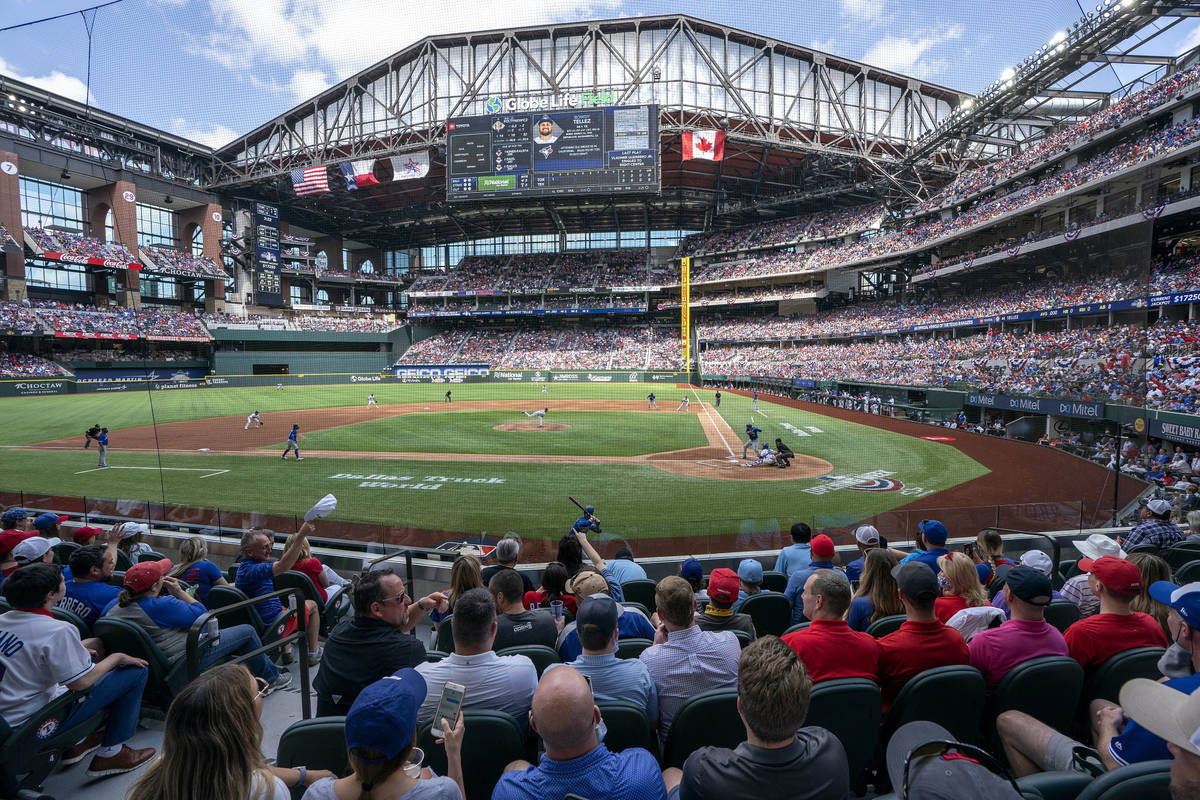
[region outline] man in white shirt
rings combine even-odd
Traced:
[[[425,680],[428,689],[426,698],[418,712],[418,720],[422,723],[432,720],[445,682],[464,684],[466,690],[462,705],[463,710],[478,708],[502,711],[513,716],[524,731],[527,727],[529,712],[538,681],[537,672],[531,660],[523,655],[499,656],[491,649],[497,632],[496,606],[492,596],[487,589],[479,588],[464,593],[454,604],[451,622],[455,651],[441,661],[420,663],[416,668]]]
[[[71,710],[61,724],[64,730],[103,710],[107,717],[105,730],[95,732],[64,753],[62,764],[74,764],[96,751],[86,774],[90,777],[101,777],[132,771],[155,757],[154,748],[134,749],[124,744],[136,731],[141,700],[148,674],[146,661],[116,652],[95,664],[73,625],[54,619],[49,610],[66,595],[60,566],[38,562],[17,569],[4,583],[3,594],[14,609],[0,616],[0,716],[13,729],[64,692],[92,689],[88,699]]]

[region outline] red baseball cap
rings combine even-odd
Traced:
[[[148,590],[162,577],[174,567],[170,559],[162,559],[157,561],[146,561],[131,566],[124,574],[123,585],[137,594]]]
[[[717,568],[710,572],[707,590],[710,599],[722,603],[733,603],[738,597],[740,586],[740,580],[733,570],[726,568]]]
[[[1078,563],[1079,569],[1092,574],[1107,588],[1115,592],[1126,595],[1134,595],[1140,592],[1143,587],[1141,572],[1137,565],[1131,562],[1111,556],[1105,556],[1097,559],[1081,559]]]
[[[822,534],[815,537],[811,540],[810,549],[812,556],[822,561],[830,561],[834,556],[835,552],[835,548],[831,538],[827,535]]]
[[[98,534],[102,533],[102,529],[94,527],[88,527],[84,526],[76,529],[72,532],[72,537],[75,542],[82,544]]]
[[[38,535],[36,531],[20,531],[13,529],[0,531],[0,555],[8,555],[20,542]]]

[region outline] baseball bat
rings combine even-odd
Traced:
[[[567,498],[581,510],[584,510],[584,506],[579,503],[576,499],[570,496]]]

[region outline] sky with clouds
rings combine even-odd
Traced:
[[[424,36],[574,20],[677,13],[682,6],[651,0],[557,0],[553,2],[405,0],[126,0],[95,13],[90,87],[93,103],[106,110],[217,147]],[[749,2],[694,0],[685,7],[691,15],[839,55],[967,91],[977,91],[1082,15],[1077,0],[754,0]],[[0,72],[82,101],[86,93],[88,34],[80,14],[0,34]],[[5,12],[0,27],[77,10],[90,0],[2,0]],[[1143,53],[1174,55],[1200,43],[1200,20],[1189,20],[1144,46]],[[1117,74],[1127,77],[1139,68],[1122,66],[1095,78],[1115,85]]]

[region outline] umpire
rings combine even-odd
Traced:
[[[790,467],[790,460],[795,457],[794,452],[778,438],[775,440],[776,460],[776,465],[780,468],[785,468]]]
[[[98,435],[102,429],[98,424],[94,424],[93,426],[85,431],[85,442],[84,449],[88,449],[92,441],[97,439]]]

